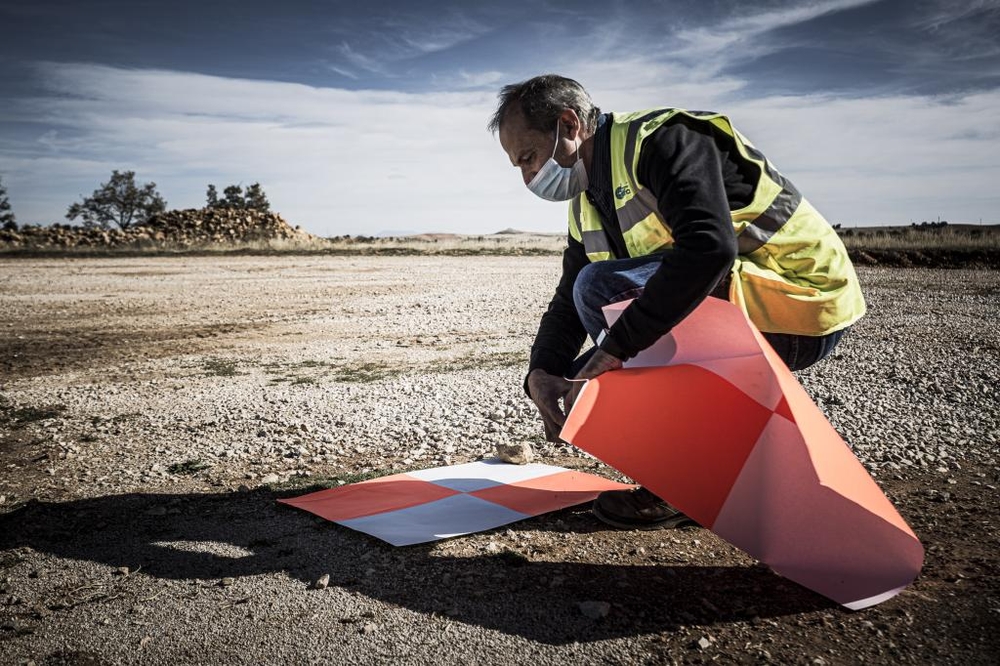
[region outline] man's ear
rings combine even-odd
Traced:
[[[559,120],[563,131],[559,133],[572,141],[576,140],[583,128],[579,117],[573,109],[566,109],[559,115]]]

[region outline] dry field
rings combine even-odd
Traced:
[[[625,533],[603,528],[582,506],[489,532],[423,546],[396,548],[275,503],[276,498],[373,475],[478,459],[500,442],[533,441],[543,460],[616,478],[618,473],[567,446],[546,444],[521,382],[530,341],[559,274],[558,256],[284,256],[0,258],[0,664],[368,663],[530,664],[605,663],[995,663],[1000,655],[1000,603],[997,448],[1000,443],[1000,272],[862,268],[870,310],[831,358],[799,378],[924,541],[928,556],[920,579],[896,598],[866,611],[850,613],[776,576],[702,529]],[[608,603],[606,617],[590,618],[588,600]],[[331,577],[327,589],[310,589],[324,573]]]

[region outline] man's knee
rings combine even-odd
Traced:
[[[777,354],[786,364],[793,371],[803,370],[821,361],[830,355],[850,327],[821,337],[767,333],[763,334]]]
[[[578,274],[573,286],[573,299],[578,313],[598,310],[606,304],[599,302],[601,291],[598,287],[602,273],[600,262],[594,262],[583,267]]]

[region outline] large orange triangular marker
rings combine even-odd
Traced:
[[[566,422],[561,437],[624,472],[708,528],[771,567],[780,574],[855,610],[892,598],[915,578],[923,563],[921,543],[799,383],[741,311],[729,302],[709,298],[669,334],[618,371],[606,373],[586,384]],[[610,324],[627,305],[627,301],[605,309]]]

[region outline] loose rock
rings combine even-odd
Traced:
[[[496,456],[502,461],[508,463],[522,465],[531,463],[534,458],[534,452],[529,442],[522,442],[515,444],[510,444],[500,443],[496,445]]]

